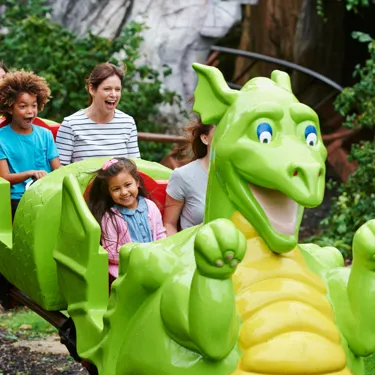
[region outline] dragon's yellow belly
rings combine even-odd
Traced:
[[[271,252],[259,237],[248,238],[248,250],[245,258],[238,268],[233,279],[237,297],[237,309],[243,323],[240,332],[239,340],[242,356],[234,375],[293,375],[319,375],[351,375],[350,371],[346,366],[346,356],[340,342],[340,335],[334,323],[333,310],[326,296],[327,291],[321,279],[308,269],[298,249],[283,255],[277,255]]]

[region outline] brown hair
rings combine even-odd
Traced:
[[[9,70],[3,61],[0,61],[0,69],[3,69],[5,72],[6,73],[10,72],[9,71]]]
[[[199,116],[196,116],[195,120],[190,121],[188,125],[184,129],[185,135],[188,141],[188,143],[182,145],[177,149],[176,154],[176,159],[181,161],[184,164],[188,163],[191,161],[203,158],[207,155],[207,146],[202,142],[201,135],[207,135],[215,125],[204,125],[201,120]]]
[[[198,118],[194,121],[190,122],[189,125],[184,128],[184,130],[188,137],[191,150],[193,156],[193,160],[199,159],[204,157],[207,153],[207,145],[204,144],[201,139],[201,135],[208,135],[211,130],[215,125],[210,124],[206,125],[202,123],[200,117],[196,117]]]
[[[144,181],[138,172],[136,164],[132,161],[126,158],[117,157],[118,162],[111,164],[108,168],[104,169],[102,168],[94,172],[95,177],[92,182],[90,191],[89,193],[88,206],[100,226],[104,214],[107,213],[112,217],[116,214],[111,209],[115,204],[109,192],[108,184],[108,180],[113,177],[124,171],[128,172],[139,184],[138,190],[140,195],[144,197],[148,197],[148,194],[144,186]]]
[[[92,86],[96,90],[102,82],[108,78],[116,75],[122,83],[126,71],[126,67],[124,64],[123,68],[120,68],[111,63],[107,62],[95,66],[90,75],[86,81],[86,88],[89,93],[89,105],[91,105],[93,100],[91,95],[89,91],[89,87]]]
[[[41,111],[49,100],[51,93],[47,81],[43,78],[34,74],[33,72],[26,72],[22,70],[18,70],[7,73],[0,82],[0,115],[4,115],[9,123],[12,121],[12,116],[10,113],[18,98],[23,93],[27,93],[31,95],[35,95],[37,99],[38,111]]]

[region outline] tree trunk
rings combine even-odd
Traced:
[[[342,76],[345,47],[344,43],[345,39],[344,30],[345,4],[342,2],[325,1],[324,6],[326,21],[317,14],[315,1],[307,0],[303,0],[300,13],[298,20],[294,44],[294,62],[326,76],[336,82],[342,82]],[[328,86],[319,84],[311,81],[311,78],[301,73],[294,72],[293,77],[293,86],[295,91],[306,104],[313,105],[332,91]]]
[[[242,23],[242,33],[239,48],[254,52],[271,56],[290,61],[293,61],[294,36],[300,8],[301,4],[301,0],[284,0],[283,2],[275,0],[263,0],[253,7],[248,5],[244,7]],[[236,83],[243,84],[252,76],[259,76],[257,75],[269,76],[270,72],[277,67],[271,64],[257,62],[247,74],[242,76]],[[250,66],[253,61],[243,58],[238,58],[236,62],[236,69],[234,77],[240,77],[243,69]]]

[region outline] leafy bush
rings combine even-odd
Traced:
[[[355,32],[351,35],[360,42],[364,43],[368,43],[368,50],[371,57],[365,62],[364,66],[358,65],[355,68],[353,75],[359,81],[351,87],[345,88],[335,102],[335,108],[345,119],[344,125],[350,128],[364,127],[365,128],[373,128],[375,125],[375,55],[375,42],[369,35],[359,32]]]
[[[356,230],[368,220],[375,218],[375,151],[374,142],[367,141],[359,144],[354,144],[351,151],[350,159],[358,164],[356,171],[351,175],[346,183],[342,183],[338,188],[338,197],[334,200],[330,214],[322,223],[323,231],[314,241],[321,245],[328,245],[337,247],[345,256],[351,257],[351,245],[353,236]],[[374,129],[375,125],[375,41],[365,34],[356,32],[352,36],[362,42],[367,42],[370,57],[362,67],[358,65],[355,69],[354,76],[358,78],[358,82],[351,87],[344,89],[335,102],[335,107],[338,112],[345,117],[345,126],[352,128],[364,127]]]
[[[365,7],[369,6],[369,0],[345,0],[345,4],[347,12],[348,11],[352,11],[357,12],[359,7]],[[325,20],[324,3],[325,0],[316,0],[316,8],[318,15],[324,18]]]
[[[124,81],[123,96],[118,108],[134,117],[139,131],[150,132],[164,132],[166,128],[154,122],[153,117],[157,114],[159,105],[166,103],[173,104],[180,104],[180,99],[174,92],[163,90],[160,73],[146,65],[137,65],[137,61],[140,57],[139,47],[142,41],[140,34],[144,25],[137,23],[129,23],[118,38],[110,40],[89,33],[86,37],[79,38],[72,32],[57,24],[50,21],[48,17],[48,8],[43,0],[30,0],[21,2],[17,0],[0,0],[0,5],[5,5],[6,9],[0,20],[0,24],[5,28],[6,32],[0,36],[0,60],[4,60],[8,66],[32,71],[46,78],[50,85],[53,98],[40,115],[59,122],[66,116],[73,113],[79,109],[87,106],[88,95],[85,89],[85,80],[94,66],[105,61],[109,61],[115,64],[125,63],[127,67],[127,74]],[[159,160],[166,152],[169,147],[161,144],[140,143],[142,158],[153,160]],[[171,73],[170,69],[165,69],[164,77]],[[125,56],[124,60],[120,58],[114,56]]]

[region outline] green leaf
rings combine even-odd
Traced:
[[[357,32],[352,32],[352,37],[360,42],[365,43],[372,42],[372,39],[370,35],[365,33],[356,31]]]

